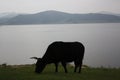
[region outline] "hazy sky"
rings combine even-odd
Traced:
[[[85,13],[94,12],[107,11],[111,12],[120,13],[120,0],[0,0],[0,13],[7,12],[25,13],[33,13],[49,10],[55,10],[68,12],[75,13]]]

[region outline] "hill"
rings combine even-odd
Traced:
[[[2,20],[3,20],[3,19],[0,19],[0,22],[0,24],[5,25],[17,25],[32,24],[69,24],[84,23],[119,23],[120,21],[120,16],[113,15],[109,14],[98,13],[94,13],[80,14],[74,14],[68,13],[57,11],[49,10],[51,11],[46,11],[34,14],[21,14],[10,18],[8,19],[7,17],[7,21],[4,17],[4,19],[4,22],[1,21]]]

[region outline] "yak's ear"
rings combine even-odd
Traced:
[[[30,59],[34,59],[38,60],[40,58],[34,57],[30,57]]]

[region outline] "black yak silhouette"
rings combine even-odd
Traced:
[[[58,72],[58,63],[61,62],[62,66],[63,66],[66,73],[67,73],[67,70],[66,65],[69,61],[70,62],[74,61],[75,67],[74,71],[75,73],[77,69],[79,66],[79,72],[78,70],[79,74],[81,72],[81,68],[84,55],[85,48],[84,47],[82,43],[78,42],[53,42],[53,43],[49,45],[47,50],[43,57],[42,58],[32,57],[31,58],[31,59],[35,59],[37,60],[36,65],[35,72],[37,73],[41,73],[47,64],[54,63],[56,68],[55,71],[56,72]]]

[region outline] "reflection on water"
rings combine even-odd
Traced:
[[[111,23],[107,24],[108,23],[104,24],[66,24],[48,25],[19,25],[1,26],[0,29],[0,64],[5,63],[5,62],[9,64],[29,64],[34,63],[34,61],[29,59],[32,56],[42,57],[46,50],[48,45],[53,42],[56,41],[78,41],[82,42],[85,46],[86,48],[84,60],[84,64],[95,67],[97,66],[114,67],[120,67],[120,62],[119,64],[120,58],[119,60],[120,54],[120,26],[119,28],[120,23]]]

